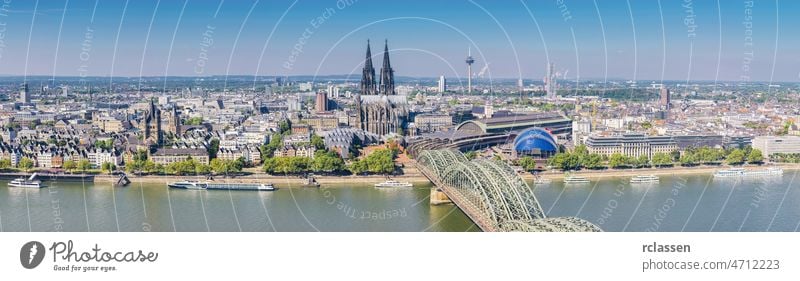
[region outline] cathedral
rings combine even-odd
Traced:
[[[394,133],[402,135],[409,115],[408,104],[405,96],[397,96],[395,90],[394,73],[390,63],[388,47],[388,40],[386,43],[383,55],[383,65],[380,74],[379,84],[376,83],[375,70],[373,66],[370,46],[368,40],[366,55],[360,86],[360,94],[356,97],[357,121],[356,127],[371,133],[381,135],[385,135]]]

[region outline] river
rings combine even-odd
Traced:
[[[82,183],[46,182],[48,188],[34,189],[6,187],[6,181],[0,181],[0,231],[479,231],[474,224],[454,205],[431,206],[428,201],[429,186],[389,190],[363,185],[324,187],[319,189],[301,188],[282,188],[272,192],[222,191],[206,191],[170,189],[163,184],[148,184],[134,183],[127,187],[116,188],[104,183]],[[796,231],[800,220],[800,192],[792,182],[797,172],[793,171],[776,178],[733,180],[714,179],[709,175],[675,176],[661,177],[660,184],[631,186],[625,178],[610,178],[584,185],[565,185],[555,180],[552,184],[531,186],[548,216],[576,216],[589,220],[607,231]]]

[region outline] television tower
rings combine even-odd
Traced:
[[[468,51],[468,57],[466,58],[466,62],[468,65],[468,70],[467,74],[468,78],[468,88],[467,90],[468,94],[471,94],[472,86],[471,80],[472,76],[472,72],[471,67],[472,65],[475,61],[471,55],[471,46]]]

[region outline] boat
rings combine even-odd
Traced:
[[[37,188],[45,187],[43,186],[45,185],[41,184],[41,181],[34,179],[37,177],[37,173],[34,173],[28,178],[21,177],[13,180],[8,183],[8,186],[15,187]]]
[[[759,170],[752,170],[746,171],[744,172],[744,176],[773,176],[782,175],[783,173],[783,169],[781,168],[772,167],[772,168],[763,169]]]
[[[172,188],[193,189],[207,189],[208,185],[209,184],[205,182],[191,181],[182,181],[180,182],[176,182],[168,184],[168,187]]]
[[[8,183],[8,186],[15,187],[35,188],[39,188],[44,187],[39,180],[35,180],[37,174],[35,173],[28,178],[21,177],[13,180]]]
[[[387,181],[380,183],[375,184],[374,186],[378,188],[384,188],[403,187],[411,187],[414,185],[413,184],[406,182],[401,182],[394,180],[387,180]]]
[[[583,184],[590,183],[590,182],[587,178],[580,176],[566,176],[564,179],[564,183],[567,184]]]
[[[542,184],[540,185],[549,184],[553,181],[551,179],[539,177],[536,177],[533,182],[535,183],[533,184]]]
[[[264,183],[259,184],[259,183],[252,184],[248,183],[213,183],[193,181],[182,181],[168,184],[170,188],[192,189],[195,190],[238,190],[261,191],[274,191],[275,187],[269,183],[264,184]]]
[[[630,181],[631,184],[644,183],[658,183],[660,179],[658,176],[650,175],[638,175],[631,178]]]
[[[747,177],[770,176],[777,176],[783,174],[783,168],[770,168],[758,170],[748,170],[741,168],[734,168],[723,170],[717,171],[713,174],[715,178],[730,178]]]

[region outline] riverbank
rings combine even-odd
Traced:
[[[573,175],[579,175],[591,179],[597,179],[621,177],[631,177],[639,175],[654,175],[658,176],[711,174],[718,170],[730,168],[722,166],[710,166],[682,167],[681,166],[668,168],[589,170],[583,170],[569,173]],[[229,177],[215,176],[213,181],[223,183],[270,183],[281,188],[304,187],[305,180],[299,176],[270,175],[257,173],[244,176]],[[352,176],[332,176],[318,175],[314,177],[322,186],[331,187],[359,185],[370,186],[374,184],[386,181],[389,177],[382,175]],[[159,176],[155,175],[141,176],[129,175],[132,184],[144,183],[153,184],[165,184],[171,182],[186,180],[205,180],[205,176]],[[407,165],[403,170],[403,175],[391,176],[394,180],[411,183],[417,186],[427,186],[433,184],[412,165]],[[548,171],[538,175],[542,177],[553,180],[563,179],[566,173],[558,171]],[[93,175],[93,182],[108,183],[114,183],[119,177],[108,175]],[[770,166],[780,167],[786,171],[795,171],[800,170],[800,164],[782,164]],[[0,173],[0,178],[4,176],[13,177],[23,177],[27,174],[17,173]],[[529,173],[522,173],[521,176],[527,181],[532,181],[535,177]],[[82,177],[79,175],[71,175],[67,177],[61,175],[55,180],[64,180],[70,177]],[[753,166],[746,169],[763,168],[767,166]]]
[[[298,176],[269,175],[265,174],[251,174],[251,175],[231,177],[215,176],[213,182],[224,183],[271,183],[277,187],[281,188],[304,187],[305,179]],[[315,180],[325,187],[349,186],[355,184],[369,186],[386,181],[388,176],[379,175],[359,176],[326,176],[316,175]],[[145,183],[152,184],[165,184],[171,182],[186,180],[206,180],[205,176],[157,176],[153,175],[143,176],[136,176],[130,175],[131,184]],[[391,176],[391,179],[403,182],[408,182],[418,186],[431,185],[430,181],[414,169],[403,175]],[[103,175],[94,176],[95,182],[112,183],[119,179],[115,176]]]
[[[661,168],[627,169],[591,170],[583,170],[569,173],[572,175],[579,175],[591,179],[613,178],[620,177],[631,177],[639,175],[654,175],[658,176],[679,175],[687,175],[712,174],[716,171],[731,168],[726,166],[708,166],[682,167]],[[795,171],[800,170],[800,164],[779,164],[781,165],[759,166],[753,166],[743,167],[746,169],[762,169],[768,167],[779,167],[786,171]],[[558,171],[549,171],[538,174],[543,178],[558,180],[563,179],[566,173]],[[525,173],[521,176],[527,180],[533,180],[535,176],[529,173]]]

